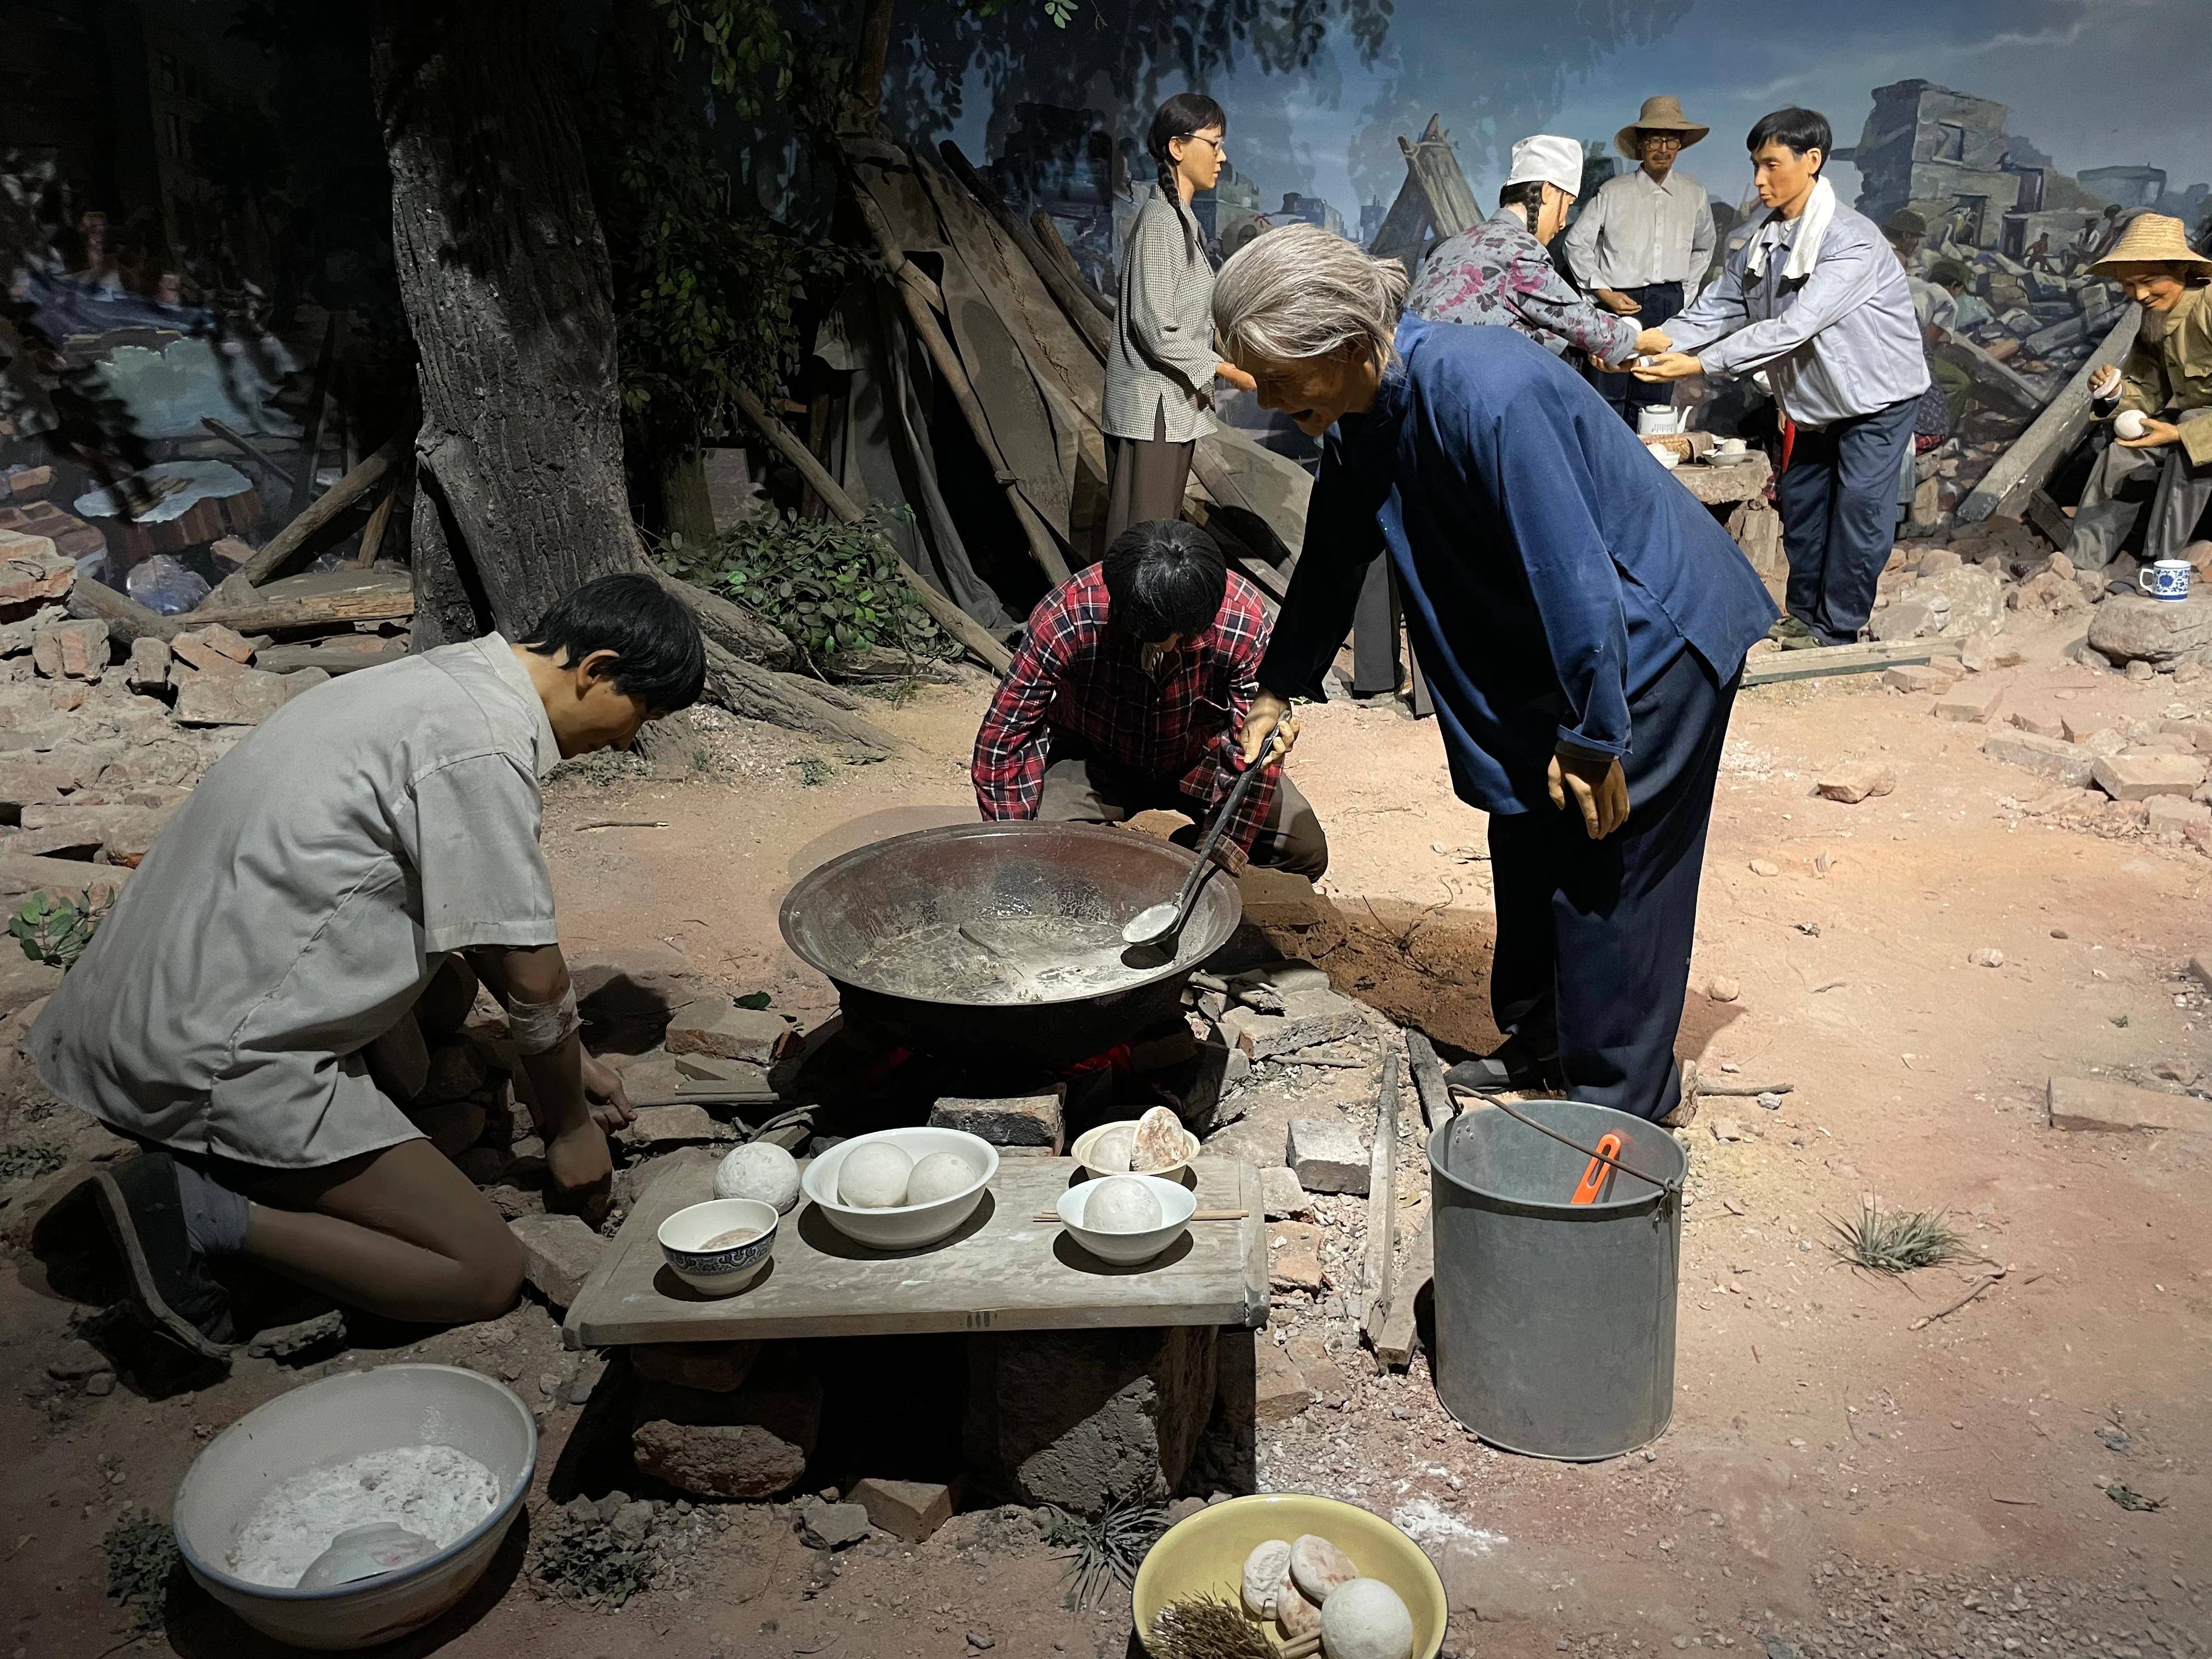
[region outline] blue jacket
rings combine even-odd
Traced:
[[[1629,702],[1689,648],[1725,684],[1778,614],[1757,574],[1711,512],[1654,461],[1619,415],[1560,361],[1514,330],[1429,322],[1407,315],[1395,333],[1403,366],[1387,375],[1374,408],[1330,429],[1309,512],[1304,544],[1258,678],[1279,696],[1310,690],[1346,637],[1367,565],[1387,547],[1401,582],[1410,634],[1437,710],[1458,795],[1486,811],[1510,814],[1547,804],[1547,768],[1559,744],[1614,756],[1632,750]]]

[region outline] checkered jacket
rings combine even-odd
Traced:
[[[1207,807],[1222,799],[1241,769],[1235,737],[1257,689],[1256,672],[1268,638],[1260,592],[1248,580],[1231,571],[1221,609],[1204,636],[1183,645],[1155,679],[1142,667],[1141,643],[1108,629],[1109,599],[1100,566],[1080,571],[1040,602],[1030,618],[1027,635],[978,732],[971,771],[981,812],[990,820],[1035,817],[1054,734],[1065,732],[1102,758],[1173,785],[1188,799]],[[1273,803],[1273,775],[1255,781],[1224,836],[1247,854]]]

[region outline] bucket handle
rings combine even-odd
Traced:
[[[1680,1194],[1676,1182],[1654,1177],[1600,1149],[1585,1146],[1522,1113],[1501,1098],[1453,1085],[1453,1093],[1463,1093],[1502,1110],[1517,1121],[1589,1158],[1595,1164],[1603,1164],[1626,1172],[1671,1196]]]

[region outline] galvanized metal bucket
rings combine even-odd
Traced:
[[[1473,1109],[1439,1126],[1431,1138],[1437,1391],[1453,1417],[1486,1442],[1508,1450],[1568,1461],[1599,1461],[1654,1441],[1671,1421],[1684,1149],[1656,1123],[1607,1108],[1571,1100],[1518,1102],[1513,1109],[1580,1146],[1572,1147],[1493,1106]],[[1619,1135],[1618,1168],[1591,1168],[1590,1152],[1606,1135]],[[1604,1183],[1594,1202],[1571,1201],[1586,1174]]]

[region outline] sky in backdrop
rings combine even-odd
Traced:
[[[1717,197],[1736,201],[1749,186],[1741,137],[1762,112],[1796,102],[1828,116],[1842,147],[1856,143],[1875,87],[1916,76],[2010,106],[2008,130],[2045,151],[2063,171],[2145,162],[2166,168],[2172,190],[2212,177],[2212,0],[1781,0],[1754,8],[1734,0],[1397,0],[1382,54],[1364,64],[1339,12],[1321,52],[1303,71],[1269,75],[1240,64],[1207,85],[1231,115],[1231,159],[1257,182],[1265,206],[1292,189],[1327,198],[1356,228],[1361,200],[1390,200],[1404,175],[1395,143],[1440,112],[1480,200],[1492,199],[1511,139],[1537,131],[1607,141],[1650,93],[1671,92],[1714,132],[1682,161]],[[963,143],[981,148],[990,110],[976,98],[959,125]],[[1859,188],[1855,171],[1838,162],[1832,176],[1847,202]],[[1173,74],[1162,80],[1163,94],[1183,84]],[[1139,130],[1148,108],[1125,126]]]

